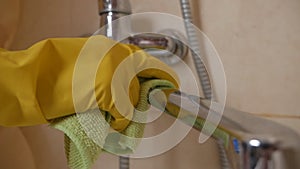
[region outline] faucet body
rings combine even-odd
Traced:
[[[290,129],[269,120],[264,119],[248,113],[239,111],[231,108],[226,107],[223,114],[222,114],[216,110],[209,111],[211,100],[200,99],[191,101],[189,95],[184,95],[174,92],[169,97],[169,102],[187,110],[191,107],[197,106],[198,112],[197,116],[206,119],[208,112],[213,112],[215,116],[222,116],[220,123],[215,125],[219,128],[221,128],[230,133],[230,146],[226,148],[226,153],[232,169],[300,169],[300,136]],[[178,40],[178,37],[174,37],[158,34],[141,34],[137,35],[130,35],[127,39],[123,39],[122,42],[133,44],[138,46],[152,54],[161,58],[166,57],[171,57],[170,53],[177,55],[182,58],[187,52],[187,47]],[[119,22],[113,23],[113,21],[127,15],[131,14],[131,8],[129,0],[99,0],[99,13],[101,17],[100,26],[104,26],[104,32],[100,32],[108,37],[116,40],[120,40],[118,36],[123,31],[131,32],[131,23],[125,23]],[[184,99],[189,101],[182,103]],[[214,103],[216,106],[218,103]]]

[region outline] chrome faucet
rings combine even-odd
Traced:
[[[220,123],[215,125],[219,128],[230,134],[229,142],[229,146],[225,148],[229,163],[231,169],[300,169],[300,136],[292,130],[279,124],[245,112],[226,107],[223,114],[216,110],[210,111],[217,116],[222,116]],[[132,35],[121,41],[136,45],[144,49],[150,53],[160,58],[169,57],[171,53],[182,58],[187,54],[187,47],[174,37],[158,34],[141,34],[137,35]],[[127,15],[131,14],[131,8],[129,0],[99,0],[99,13],[101,17],[100,24],[104,28],[102,34],[113,39],[118,39],[121,30],[130,31],[130,23],[122,24],[113,24],[113,21]],[[205,120],[209,111],[211,100],[203,99],[199,97],[185,94],[181,92],[174,92],[169,97],[168,102],[188,111],[190,107],[198,107],[198,111],[197,116]],[[181,100],[187,100],[184,105],[181,106]],[[124,161],[128,164],[122,157],[120,162]],[[196,128],[198,131],[202,128]],[[127,166],[122,168],[129,168]],[[123,162],[120,166],[124,165]],[[216,106],[218,103],[214,103]],[[164,50],[170,51],[165,52]]]
[[[225,149],[230,164],[230,168],[235,169],[300,169],[300,135],[291,129],[272,121],[256,116],[252,114],[240,111],[225,106],[224,112],[219,112],[217,107],[222,107],[215,102],[214,103],[215,110],[209,111],[211,100],[204,99],[196,96],[185,94],[181,92],[174,92],[169,97],[169,102],[180,108],[192,112],[196,106],[198,111],[196,116],[206,120],[208,113],[212,113],[216,116],[222,116],[220,123],[215,125],[229,135],[229,144]],[[195,128],[201,132],[202,128]],[[221,138],[213,137],[218,140]]]

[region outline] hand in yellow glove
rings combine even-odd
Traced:
[[[76,62],[81,50],[88,39],[84,38],[61,38],[59,39],[50,39],[42,41],[23,51],[7,51],[0,48],[0,125],[5,126],[22,126],[48,123],[49,120],[73,114],[75,113],[72,96],[72,83]],[[132,54],[140,50],[135,46],[117,43],[109,39],[102,36],[94,36],[104,44],[115,44],[107,53],[105,45],[99,46],[98,51],[103,48],[104,56],[101,61],[98,68],[94,87],[98,105],[100,109],[111,113],[113,119],[111,126],[118,131],[123,130],[128,124],[132,116],[133,110],[128,112],[119,112],[112,98],[112,90],[111,88],[112,78],[118,66]],[[143,52],[138,52],[136,63],[132,68],[128,67],[129,73],[137,65],[141,67],[148,65],[163,67],[164,71],[153,68],[147,69],[140,72],[131,80],[129,88],[129,98],[132,104],[136,105],[138,101],[139,91],[139,84],[138,77],[166,79],[176,84],[176,75],[169,67],[153,57],[150,56]],[[120,83],[120,91],[127,87]],[[127,72],[122,72],[125,77]],[[85,103],[90,101],[83,100]],[[92,99],[87,97],[87,100]]]

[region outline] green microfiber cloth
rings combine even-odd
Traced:
[[[105,151],[118,153],[119,154],[132,153],[137,146],[139,142],[137,138],[142,138],[145,124],[132,121],[124,131],[122,131],[123,136],[115,132],[110,132],[109,121],[110,123],[110,117],[109,112],[102,112],[101,110],[102,116],[99,112],[99,110],[90,110],[86,112],[57,119],[51,122],[50,126],[59,130],[65,133],[65,151],[69,167],[72,169],[89,169],[97,158],[102,150],[101,146],[99,144],[104,146]],[[174,89],[175,87],[170,81],[154,79],[146,81],[143,79],[141,84],[139,101],[136,109],[141,112],[134,112],[133,118],[141,120],[146,119],[146,113],[141,113],[149,108],[148,100],[148,95],[151,90],[156,89]],[[80,120],[84,120],[84,124],[88,124],[89,133],[93,135],[93,140],[88,136],[80,122],[78,116],[80,116]],[[96,139],[97,143],[94,143]]]
[[[139,139],[135,138],[142,138],[145,124],[131,121],[127,128],[122,133],[110,132],[110,128],[109,124],[111,117],[108,111],[99,113],[99,110],[88,110],[90,111],[57,119],[51,122],[50,126],[59,130],[65,133],[65,151],[69,167],[72,169],[89,169],[98,157],[104,146],[104,151],[120,154],[125,154],[132,153],[139,144]],[[154,79],[151,80],[139,79],[141,84],[139,101],[136,110],[139,112],[134,112],[133,119],[137,119],[142,121],[146,119],[146,113],[142,113],[149,108],[149,102],[155,105],[155,100],[156,98],[151,100],[149,93],[157,93],[161,90],[175,89],[175,87],[170,81]],[[165,112],[175,117],[180,119],[185,123],[199,130],[203,128],[205,120],[190,113],[186,113],[180,117],[176,112],[172,112],[165,108],[161,107]],[[227,148],[229,138],[229,134],[225,131],[217,127],[213,134],[213,136],[222,140]],[[93,139],[88,136],[80,122],[78,116],[80,116],[80,120],[84,120],[84,124],[88,124],[89,134],[92,134]],[[157,103],[155,106],[160,109],[161,103]],[[167,100],[160,99],[156,101],[163,102]]]

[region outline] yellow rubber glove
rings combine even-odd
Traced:
[[[87,41],[87,38],[60,38],[56,39],[50,39],[39,42],[26,50],[18,51],[7,51],[0,48],[0,125],[5,126],[24,126],[48,123],[49,120],[73,114],[75,113],[72,95],[72,81],[75,64],[81,50]],[[120,114],[122,114],[131,119],[133,111],[129,112],[118,112],[112,98],[111,87],[112,77],[118,65],[133,53],[141,50],[135,46],[117,43],[107,53],[105,45],[97,47],[97,48],[106,52],[104,57],[98,68],[97,75],[95,81],[95,91],[99,108],[112,114],[113,118],[111,125],[114,129],[121,131],[131,122]],[[131,81],[128,94],[132,104],[136,105],[138,101],[139,91],[139,84],[138,77],[165,79],[177,84],[176,80],[177,78],[174,72],[166,65],[155,58],[150,56],[143,52],[139,52],[137,65],[141,66],[146,65],[157,65],[164,67],[164,71],[153,68],[139,72]],[[104,44],[114,44],[115,42],[103,36],[94,36]],[[121,89],[127,86],[120,86]],[[89,100],[90,98],[84,98]]]

